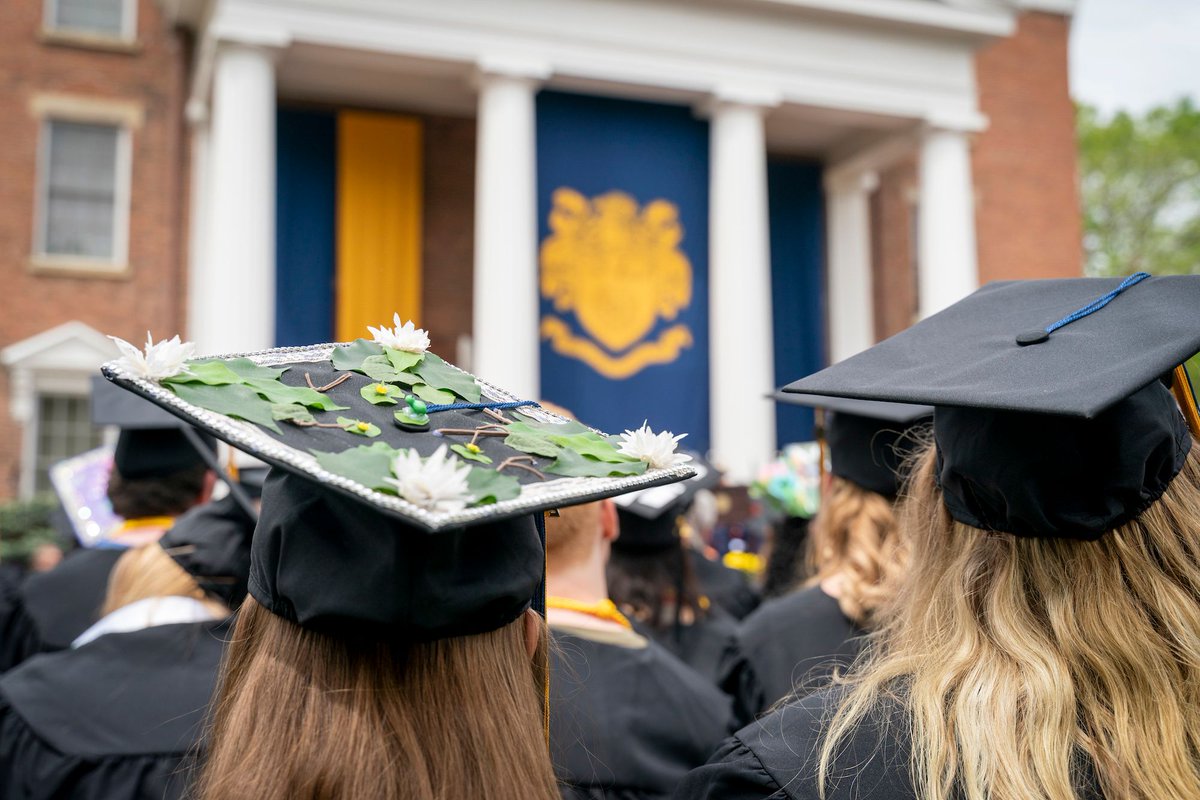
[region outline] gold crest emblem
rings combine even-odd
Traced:
[[[677,205],[657,198],[641,208],[634,198],[617,190],[590,199],[565,186],[554,191],[549,219],[550,235],[540,247],[540,291],[558,312],[573,312],[587,338],[576,335],[565,320],[550,313],[541,320],[541,334],[559,354],[581,360],[604,376],[617,379],[630,377],[649,365],[671,363],[693,340],[689,327],[681,322],[663,331],[652,341],[644,341],[659,319],[673,320],[692,300],[692,267],[679,245],[683,238]]]

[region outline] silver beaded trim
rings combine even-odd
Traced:
[[[233,446],[267,461],[290,467],[319,481],[357,496],[379,508],[401,515],[431,532],[487,520],[497,520],[545,509],[578,504],[694,477],[694,468],[685,465],[664,469],[651,469],[639,476],[595,478],[558,478],[535,484],[522,484],[520,495],[514,499],[451,513],[432,512],[395,496],[379,493],[361,484],[323,469],[311,454],[283,444],[256,426],[188,403],[155,381],[136,376],[124,369],[119,361],[111,361],[102,366],[102,373],[111,380],[144,396],[180,417],[201,427]],[[329,360],[338,342],[298,347],[289,347],[208,357],[225,359],[246,358],[261,366],[277,366]],[[493,402],[509,402],[521,399],[476,377],[484,397]],[[564,422],[563,418],[539,407],[523,408],[521,412],[546,422]]]

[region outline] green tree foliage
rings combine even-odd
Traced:
[[[1172,106],[1156,107],[1140,117],[1121,112],[1107,119],[1086,104],[1077,108],[1077,118],[1087,273],[1098,276],[1126,275],[1141,270],[1156,274],[1200,274],[1200,110],[1186,97]]]
[[[60,541],[52,522],[52,515],[57,503],[52,495],[45,495],[29,500],[0,503],[0,561],[12,561],[24,563],[36,548],[44,543],[66,544]]]

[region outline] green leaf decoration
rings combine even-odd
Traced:
[[[311,451],[321,467],[328,471],[357,482],[376,491],[395,491],[384,479],[391,477],[391,461],[401,452],[382,442],[376,442],[369,445],[362,445],[336,453],[325,452],[316,450]]]
[[[524,423],[513,423],[508,426],[509,434],[504,441],[504,445],[528,454],[554,458],[558,456],[560,449],[548,436],[539,431],[529,429]]]
[[[478,450],[472,451],[469,445],[461,444],[454,444],[450,446],[450,450],[456,453],[465,459],[481,463],[488,464],[494,463],[492,459]]]
[[[298,424],[315,424],[316,420],[313,415],[308,409],[301,405],[295,404],[274,404],[270,407],[273,418],[278,421],[283,421],[292,422]]]
[[[362,362],[359,371],[378,382],[387,383],[398,383],[406,385],[412,385],[420,380],[416,375],[397,371],[384,355],[370,356]]]
[[[474,377],[451,366],[433,353],[426,353],[422,361],[413,370],[425,383],[434,388],[450,391],[472,403],[480,402],[481,390]]]
[[[580,455],[591,457],[601,461],[612,463],[623,463],[637,460],[620,453],[609,440],[593,432],[588,432],[569,435],[552,435],[548,437],[553,443],[561,447],[572,451]]]
[[[569,435],[593,432],[592,429],[575,420],[565,420],[559,423],[540,421],[524,413],[518,409],[513,412],[523,418],[515,424],[524,424],[527,428],[558,435]]]
[[[369,438],[376,438],[382,433],[379,427],[371,423],[365,421],[338,416],[336,422],[343,427],[344,431]]]
[[[396,386],[381,382],[376,382],[364,386],[360,391],[360,396],[368,402],[374,405],[393,405],[404,397],[404,392]]]
[[[231,385],[217,386],[198,383],[194,384],[170,384],[170,389],[183,400],[211,411],[251,422],[262,426],[277,433],[281,433],[272,412],[272,404],[262,399],[255,390],[243,385]]]
[[[182,384],[228,385],[242,383],[243,379],[225,362],[218,360],[196,362],[188,362],[185,371],[162,380],[163,383]]]
[[[261,366],[249,359],[244,357],[240,358],[221,360],[202,360],[194,363],[219,363],[223,364],[245,381],[256,380],[277,380],[288,368],[278,369]]]
[[[641,461],[629,461],[618,463],[599,461],[593,458],[579,454],[571,450],[562,449],[555,461],[543,469],[544,472],[571,477],[600,477],[637,475],[645,472],[647,464]]]
[[[467,479],[468,488],[471,495],[471,505],[487,505],[516,498],[520,495],[521,489],[519,482],[515,477],[489,469],[472,467]]]
[[[349,407],[339,405],[330,397],[309,387],[289,386],[277,380],[252,379],[244,382],[250,387],[274,404],[296,404],[327,411],[344,410]]]
[[[397,371],[402,372],[410,371],[423,360],[426,354],[422,353],[415,353],[399,350],[384,346],[383,353],[391,364]]]
[[[331,363],[336,369],[346,371],[357,371],[362,372],[362,366],[365,359],[376,356],[382,357],[384,347],[374,342],[360,338],[348,345],[335,347],[331,355]]]
[[[442,405],[454,403],[457,398],[453,392],[435,388],[424,384],[417,384],[412,387],[412,392],[426,402],[431,404]]]

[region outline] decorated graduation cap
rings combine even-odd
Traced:
[[[720,473],[716,468],[697,453],[689,451],[690,465],[697,474],[682,482],[645,489],[614,497],[618,512],[620,536],[613,543],[614,548],[625,550],[659,550],[677,546],[679,541],[678,518],[686,512],[699,491],[716,487],[720,482]]]
[[[541,512],[681,480],[693,474],[671,436],[640,429],[615,438],[548,412],[460,370],[431,352],[426,332],[395,319],[395,327],[369,328],[373,339],[198,359],[177,337],[104,366],[105,377],[273,466],[263,488],[261,516],[254,537],[249,593],[272,612],[314,629],[383,628],[413,640],[478,633],[506,624],[529,606],[542,578]]]
[[[120,389],[99,376],[92,378],[91,415],[93,424],[118,426],[120,430],[113,458],[113,465],[123,478],[135,479],[161,477],[176,472],[207,464],[208,460],[198,448],[204,447],[211,453],[215,451],[215,439],[210,435],[198,433],[178,417],[151,402]]]
[[[194,577],[201,588],[234,609],[246,597],[250,566],[250,548],[255,522],[230,495],[196,507],[179,517],[158,543],[182,568]]]
[[[1159,498],[1182,467],[1194,440],[1179,402],[1195,422],[1195,407],[1180,365],[1200,349],[1200,276],[1152,277],[1143,272],[1126,279],[1068,279],[992,283],[954,305],[870,349],[784,388],[789,393],[935,405],[933,429],[937,453],[937,476],[949,513],[957,520],[977,528],[1025,536],[1093,539],[1133,518]]]
[[[780,391],[773,396],[779,402],[817,407],[825,412],[823,435],[830,452],[830,469],[833,474],[872,492],[888,497],[896,497],[901,487],[903,462],[918,444],[914,429],[927,424],[934,411],[931,406],[796,394]]]

